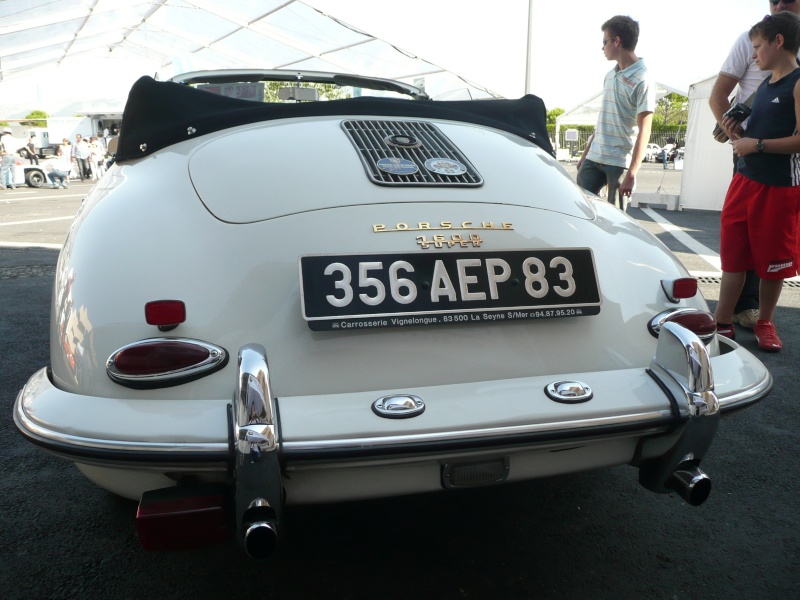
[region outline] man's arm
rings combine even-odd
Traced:
[[[594,134],[592,134],[589,139],[585,148],[577,164],[577,167],[579,170],[586,157],[590,148],[594,138]]]
[[[642,112],[637,115],[637,123],[639,131],[633,150],[631,162],[622,183],[619,188],[622,196],[630,196],[635,186],[635,179],[645,153],[646,146],[649,141],[651,133],[653,112]]]
[[[729,97],[738,83],[738,80],[732,76],[720,73],[717,78],[711,92],[709,99],[709,105],[716,120],[727,134],[729,138],[736,138],[735,132],[731,128],[726,128],[723,124],[723,115],[730,107]]]

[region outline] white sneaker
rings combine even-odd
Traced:
[[[741,326],[749,329],[753,329],[759,320],[759,309],[747,309],[738,313],[734,314],[732,319],[733,323],[737,323]]]

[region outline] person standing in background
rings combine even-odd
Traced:
[[[739,156],[737,169],[726,196],[721,215],[720,256],[723,270],[718,304],[716,308],[717,334],[733,339],[735,335],[732,320],[734,305],[741,291],[747,269],[755,269],[760,278],[759,315],[754,331],[760,350],[776,353],[783,347],[772,320],[783,286],[783,280],[798,274],[798,235],[800,228],[800,137],[797,132],[800,121],[800,69],[796,56],[800,46],[800,16],[787,11],[782,11],[769,16],[752,27],[749,34],[754,50],[755,61],[761,69],[771,71],[771,76],[758,87],[752,101],[752,110],[747,128],[742,128],[735,117],[727,116],[722,121],[723,128],[730,133],[735,153]]]
[[[37,148],[35,135],[32,135],[29,139],[27,145],[28,156],[30,164],[39,164],[38,155],[38,148]]]
[[[16,188],[15,179],[15,156],[21,145],[14,137],[11,129],[6,127],[0,137],[0,153],[2,157],[0,164],[0,189],[6,189],[8,176],[8,186],[14,189]]]
[[[731,140],[734,132],[726,130],[722,124],[724,114],[731,106],[729,98],[734,90],[738,86],[732,103],[745,102],[755,91],[765,78],[770,77],[770,72],[761,70],[754,62],[753,49],[748,30],[739,35],[730,50],[710,94],[709,104],[716,120]],[[744,286],[734,309],[733,322],[743,327],[753,329],[759,319],[759,279],[754,270],[749,270],[746,274]],[[782,11],[788,11],[800,16],[800,0],[770,0],[769,5],[770,15]],[[735,175],[739,156],[733,153],[733,173]]]
[[[645,154],[651,131],[653,113],[656,107],[656,86],[648,72],[643,59],[636,56],[635,51],[639,35],[639,24],[630,17],[617,15],[602,24],[602,50],[607,60],[616,62],[616,66],[605,76],[601,107],[595,131],[578,163],[577,185],[597,195],[605,185],[609,186],[607,200],[625,212],[628,200],[635,187],[637,173]]]
[[[667,138],[667,142],[663,148],[663,152],[662,156],[663,162],[663,166],[664,170],[668,170],[668,159],[670,154],[672,150],[676,148],[675,139],[671,137]]]
[[[105,157],[105,149],[103,145],[95,135],[90,140],[89,146],[91,153],[91,157],[92,179],[99,179],[105,171],[105,167],[104,163]]]
[[[81,182],[85,179],[91,179],[92,174],[90,165],[91,153],[88,143],[84,140],[80,134],[76,134],[76,143],[72,148],[72,159],[76,166]]]

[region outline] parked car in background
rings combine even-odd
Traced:
[[[657,144],[648,142],[643,161],[647,162],[656,161],[661,154],[662,148]]]
[[[619,465],[637,468],[641,485],[656,493],[676,493],[694,506],[707,500],[712,482],[699,468],[723,417],[749,407],[769,393],[773,380],[761,361],[734,341],[716,335],[716,323],[694,279],[662,243],[617,207],[581,190],[555,158],[547,136],[545,104],[533,95],[514,100],[434,101],[408,83],[331,73],[247,70],[187,74],[165,83],[142,77],[128,95],[114,166],[95,184],[76,216],[57,264],[51,313],[50,365],[35,372],[15,400],[14,423],[27,439],[59,457],[67,458],[100,487],[138,501],[137,528],[144,547],[158,550],[236,537],[252,558],[267,558],[283,533],[284,504],[324,503],[485,486]],[[283,81],[285,102],[258,103],[196,89],[195,85]],[[305,82],[337,85],[348,98],[318,102]],[[233,179],[219,176],[234,171],[250,175]]]
[[[20,185],[25,184],[30,187],[39,188],[43,186],[47,181],[46,174],[44,168],[44,163],[31,165],[27,159],[23,159],[19,154],[15,158],[14,170],[15,184]]]

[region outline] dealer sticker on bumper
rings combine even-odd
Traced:
[[[601,297],[591,250],[584,248],[483,252],[456,252],[445,256],[419,253],[328,255],[305,256],[300,258],[301,302],[303,316],[311,329],[317,331],[422,325],[445,325],[469,322],[548,318],[594,315],[600,312]]]

